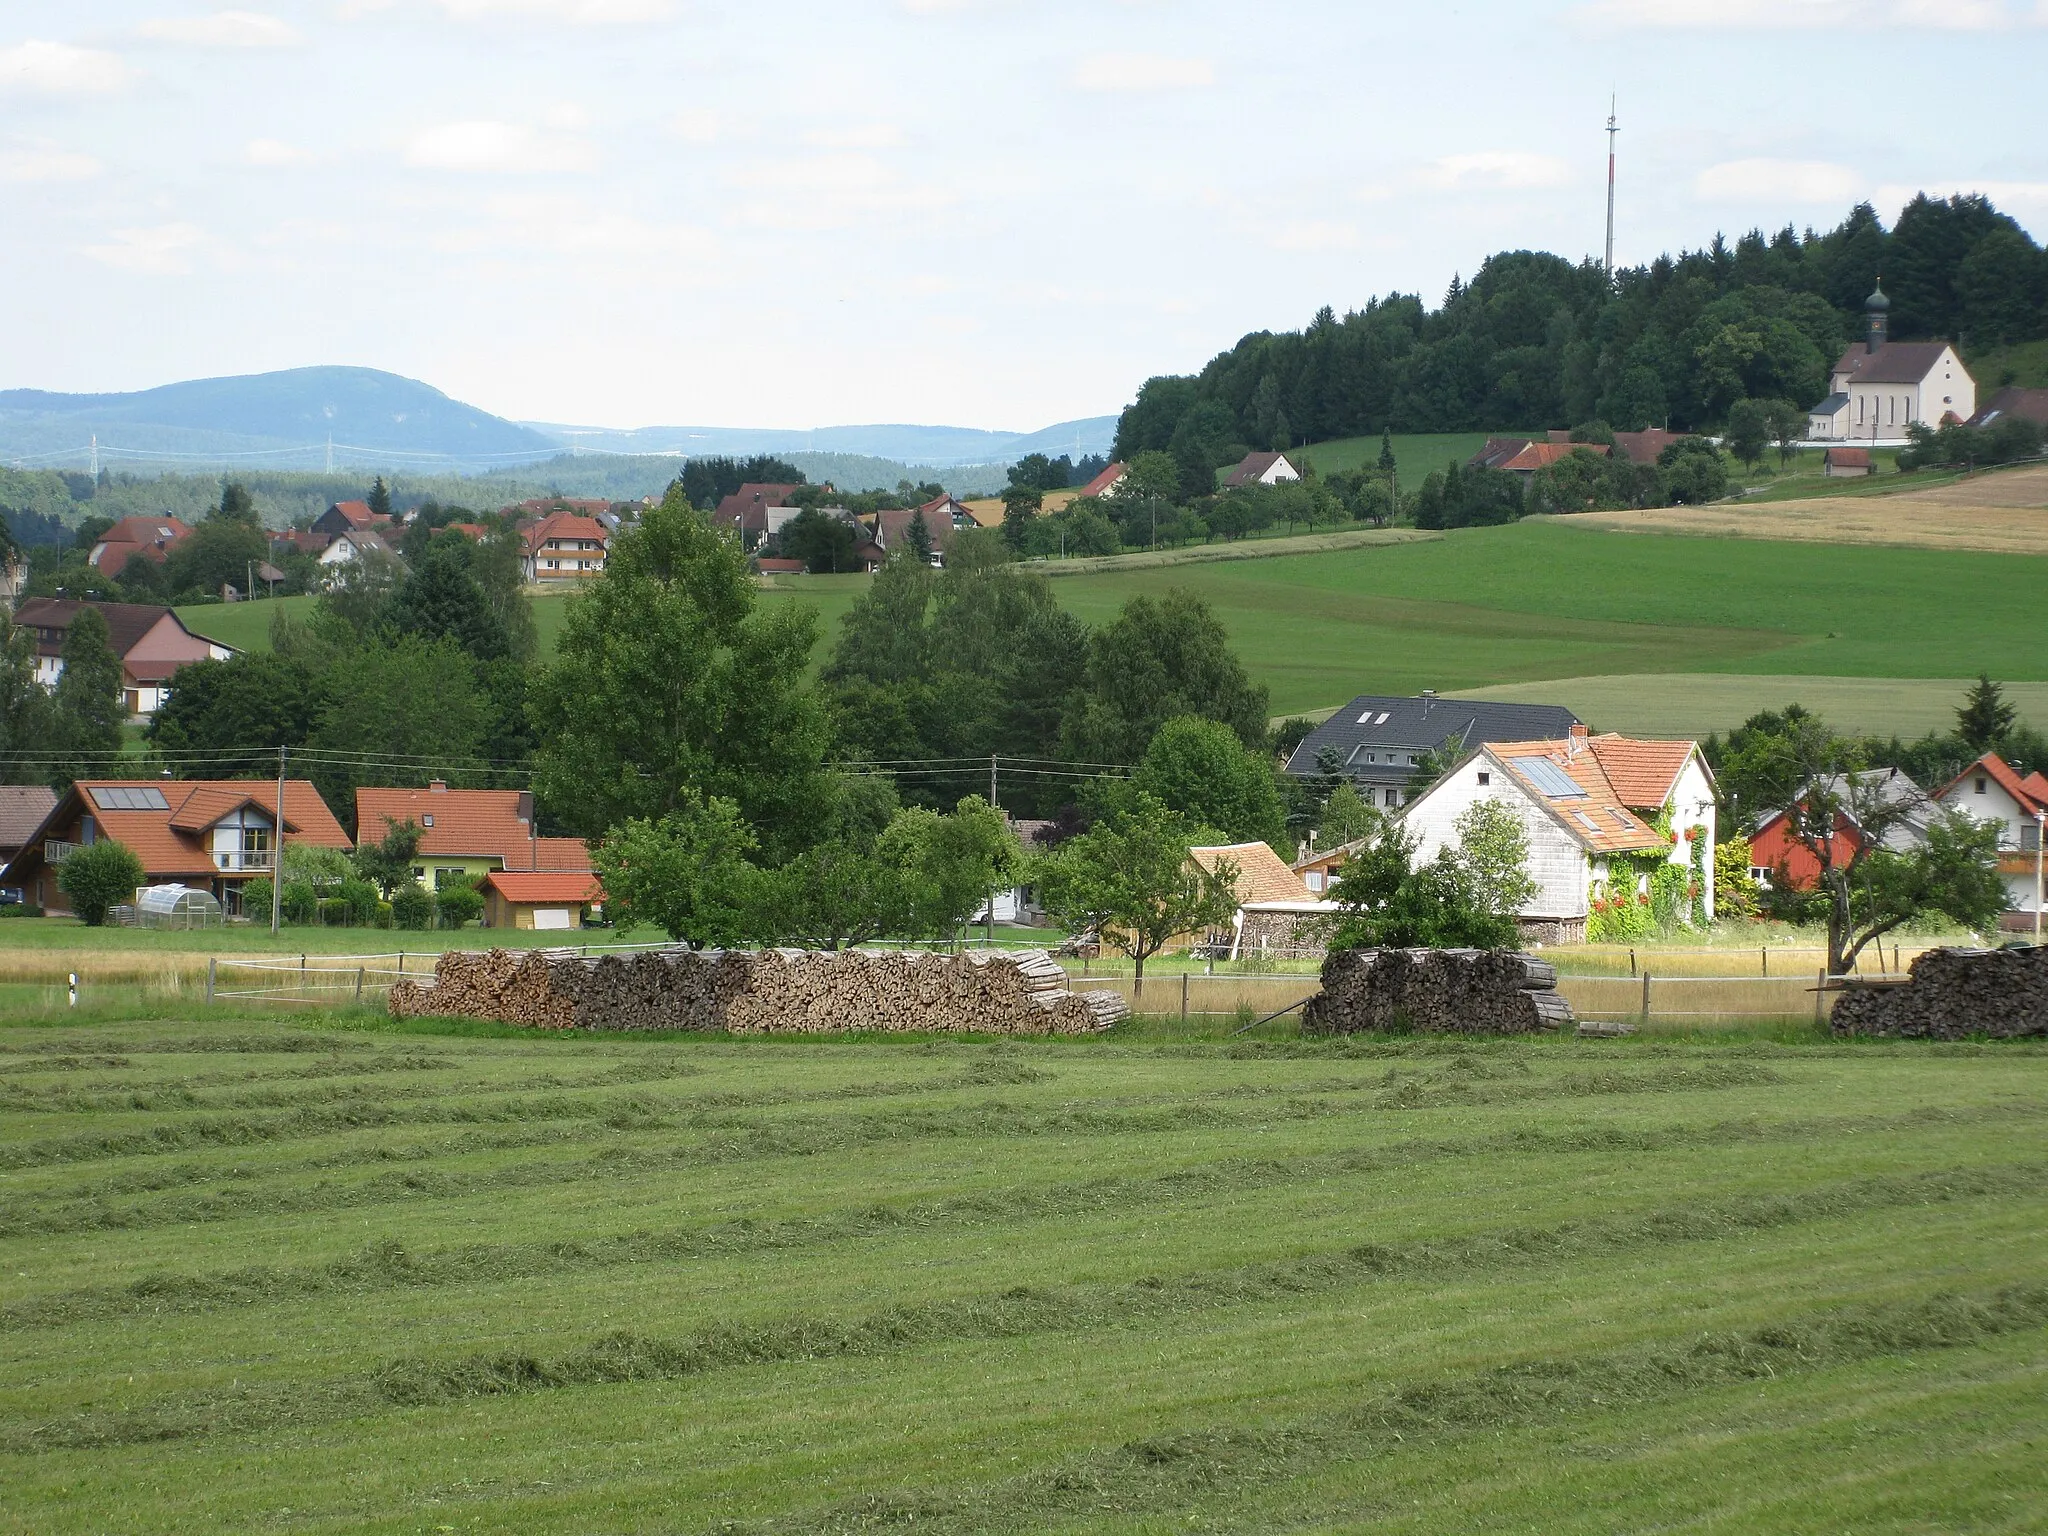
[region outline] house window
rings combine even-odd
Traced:
[[[1987,793],[1987,779],[1984,777],[1977,777],[1974,782],[1974,793],[1981,795]]]
[[[1490,770],[1480,770],[1477,774],[1477,782],[1479,786],[1484,787],[1489,786],[1491,782]]]
[[[2041,846],[2041,826],[2037,823],[2023,825],[2020,832],[2020,848],[2024,851],[2038,851]]]
[[[1324,887],[1324,875],[1319,871],[1310,871],[1306,876],[1306,884],[1311,891],[1318,892],[1322,891]]]

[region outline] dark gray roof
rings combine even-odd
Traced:
[[[1831,394],[1810,410],[1809,414],[1833,415],[1848,405],[1851,397],[1842,391]]]
[[[1469,751],[1483,744],[1564,739],[1578,720],[1568,709],[1557,706],[1445,698],[1359,696],[1304,739],[1289,759],[1286,772],[1303,777],[1317,774],[1320,754],[1333,751],[1342,771],[1359,776],[1406,778],[1407,763],[1392,763],[1386,755],[1388,748],[1405,755],[1448,745],[1453,752]],[[1368,750],[1380,760],[1370,765],[1363,760]]]
[[[1978,426],[1988,426],[2005,416],[2025,417],[2048,426],[2048,388],[2029,388],[2009,386],[1997,391],[1980,409],[1970,424]]]
[[[1923,381],[1950,345],[1946,341],[1927,342],[1886,342],[1873,354],[1861,343],[1851,346],[1840,358],[1831,372],[1837,375],[1848,374],[1853,382],[1918,384]]]

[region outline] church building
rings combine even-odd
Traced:
[[[1890,302],[1879,288],[1866,301],[1866,340],[1850,347],[1830,370],[1830,394],[1809,412],[1808,440],[1827,442],[1903,443],[1910,423],[1936,427],[1951,419],[1966,422],[1976,411],[1975,385],[1951,342],[1889,342],[1887,329]]]

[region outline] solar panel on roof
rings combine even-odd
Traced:
[[[1588,792],[1567,774],[1562,767],[1546,758],[1534,757],[1517,760],[1519,768],[1537,789],[1548,797],[1560,799],[1585,798]]]
[[[152,786],[140,787],[116,787],[94,788],[89,792],[100,811],[163,811],[169,808],[162,790]]]
[[[1597,820],[1585,810],[1579,810],[1574,813],[1583,825],[1591,831],[1597,833],[1602,830]]]

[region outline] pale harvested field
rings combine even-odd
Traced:
[[[1905,489],[1892,493],[1581,514],[1572,523],[1627,531],[1759,539],[1895,545],[2022,554],[2048,554],[2048,464],[1991,472],[1924,491]]]

